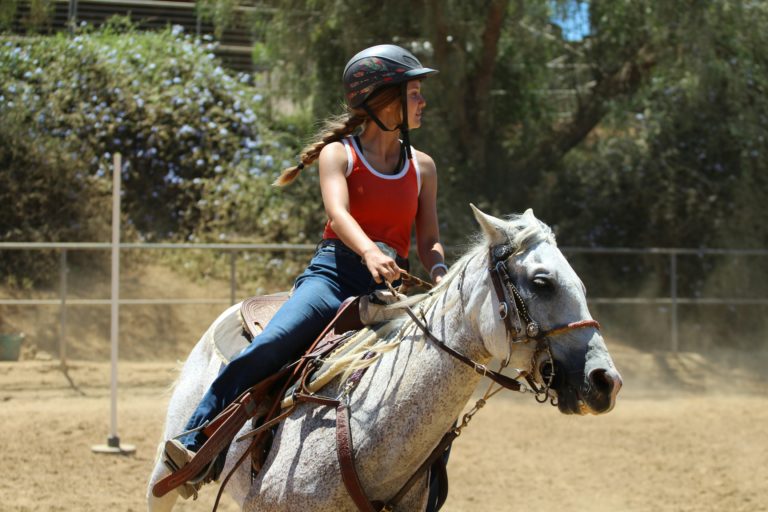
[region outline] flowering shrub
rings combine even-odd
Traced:
[[[4,131],[32,145],[44,140],[50,154],[63,156],[46,160],[45,172],[58,179],[36,179],[34,194],[52,196],[54,186],[70,191],[62,200],[94,204],[94,197],[106,197],[111,187],[113,153],[123,154],[123,191],[124,239],[152,240],[305,242],[318,236],[323,213],[314,179],[305,178],[286,195],[270,186],[279,171],[296,157],[298,141],[289,132],[272,130],[263,91],[250,75],[227,72],[213,54],[214,43],[192,39],[179,26],[152,33],[138,32],[124,22],[116,21],[97,31],[82,29],[75,37],[62,34],[56,36],[0,40],[0,117],[6,120]],[[90,228],[77,214],[60,215],[51,203],[51,207],[32,216],[39,225],[16,224],[14,230],[0,223],[0,240],[85,241],[104,240],[106,232]],[[0,164],[1,173],[28,165],[17,153],[7,155]],[[14,201],[8,189],[0,191],[0,200],[12,204],[32,204]],[[32,194],[32,190],[21,188],[16,194]],[[65,164],[77,172],[62,172]],[[108,219],[109,209],[99,212]]]
[[[271,182],[284,161],[297,151],[278,142],[265,115],[263,93],[248,74],[234,75],[223,69],[212,53],[213,43],[197,42],[177,27],[158,33],[139,33],[130,28],[117,31],[114,24],[96,32],[0,42],[0,115],[19,118],[19,129],[31,137],[44,136],[57,140],[79,161],[83,173],[99,177],[111,177],[112,154],[120,152],[126,165],[123,172],[124,208],[128,221],[144,239],[184,238],[205,232],[211,227],[200,222],[215,221],[217,229],[227,230],[217,211],[223,200],[222,182],[240,179]]]

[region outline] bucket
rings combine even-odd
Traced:
[[[24,334],[0,334],[0,361],[17,361],[19,358],[21,345],[24,338]]]

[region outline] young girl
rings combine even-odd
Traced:
[[[437,177],[434,161],[427,155],[410,147],[408,131],[420,127],[426,102],[421,92],[421,80],[437,72],[423,66],[408,50],[392,45],[378,45],[359,52],[346,65],[343,80],[348,108],[345,114],[328,122],[315,141],[304,149],[299,165],[283,171],[275,184],[283,186],[294,180],[302,169],[318,160],[321,192],[328,219],[318,248],[309,266],[296,280],[291,296],[252,343],[227,365],[212,384],[187,423],[186,430],[196,429],[213,418],[242,393],[301,355],[334,316],[341,303],[348,297],[367,294],[399,278],[401,269],[406,269],[412,229],[415,223],[418,256],[434,282],[438,282],[447,270],[440,241],[436,208]],[[200,431],[166,443],[166,456],[177,467],[183,466],[206,440]],[[178,489],[183,498],[195,493],[194,486],[187,484]]]

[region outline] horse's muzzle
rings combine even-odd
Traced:
[[[581,415],[591,414],[595,415],[607,413],[614,407],[617,395],[623,384],[620,374],[613,368],[599,368],[591,370],[584,380],[581,386],[577,385],[573,380],[578,374],[574,372],[569,376],[561,365],[555,363],[554,367],[547,361],[540,366],[540,375],[544,375],[549,371],[554,371],[554,376],[552,388],[556,395],[556,403],[561,413]]]

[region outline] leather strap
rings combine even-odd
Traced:
[[[378,512],[384,510],[390,510],[405,497],[413,486],[439,459],[458,436],[457,430],[453,429],[446,433],[430,454],[422,463],[395,495],[392,499],[385,503],[378,501],[370,501],[359,479],[354,460],[354,451],[351,431],[349,405],[339,402],[336,411],[336,423],[337,455],[343,482],[348,493],[360,512]],[[444,502],[444,496],[439,499]]]
[[[337,407],[336,422],[337,455],[340,466],[342,479],[346,489],[352,499],[360,512],[378,512],[379,508],[375,508],[367,496],[359,479],[355,466],[351,432],[350,427],[349,406],[341,402]]]
[[[286,375],[291,370],[293,366],[286,366],[278,372],[265,379],[244,393],[230,406],[213,421],[219,426],[206,441],[200,449],[184,467],[160,480],[153,487],[153,496],[160,498],[177,487],[195,478],[222,450],[226,448],[240,429],[252,415],[257,405],[275,382]]]
[[[219,414],[203,431],[209,437],[187,465],[157,482],[152,491],[154,496],[161,497],[177,487],[196,477],[219,453],[226,448],[248,419],[252,417],[258,405],[264,398],[274,384],[292,372],[292,377],[289,382],[301,376],[301,373],[307,369],[308,363],[313,358],[305,357],[297,362],[284,367],[276,373],[260,382],[245,392]],[[331,331],[342,314],[354,301],[350,301],[341,307],[333,319],[313,342],[308,352],[315,358],[326,351],[333,349],[336,345],[328,342],[322,351],[316,349]],[[269,421],[279,416],[278,409],[280,401],[278,399],[265,419]],[[288,385],[286,382],[280,395],[284,393]],[[262,428],[254,437],[266,431]]]
[[[443,342],[434,336],[424,324],[417,317],[410,307],[406,307],[405,311],[430,340],[439,348],[463,363],[473,368],[476,373],[487,377],[505,388],[517,391],[521,390],[521,385],[518,381],[499,372],[494,371],[462,354],[448,346]]]
[[[504,261],[493,262],[489,270],[492,282],[499,302],[499,315],[504,322],[508,333],[514,333],[514,337],[519,337],[522,332],[522,328],[515,300],[510,300],[508,291],[502,282],[503,278],[501,273],[506,273],[506,269]],[[515,310],[511,311],[512,306]],[[515,316],[513,321],[513,312]]]

